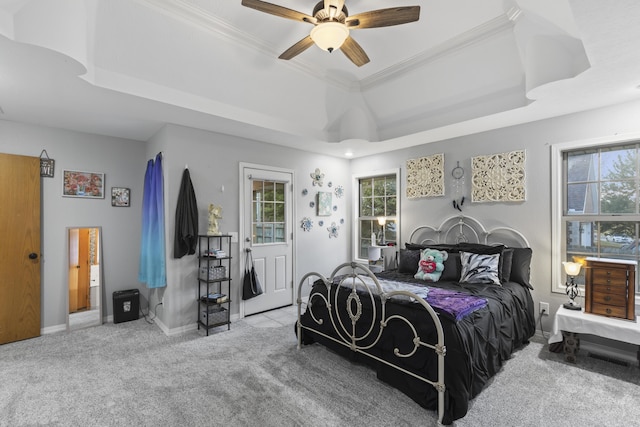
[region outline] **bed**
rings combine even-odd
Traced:
[[[296,327],[299,346],[319,343],[352,360],[373,366],[378,378],[403,392],[424,408],[437,411],[438,424],[447,425],[465,416],[470,401],[482,390],[515,350],[527,344],[535,332],[534,308],[529,280],[532,251],[525,237],[513,228],[501,227],[488,230],[478,221],[465,215],[447,218],[439,227],[421,226],[412,231],[409,243],[398,251],[397,269],[374,274],[365,265],[354,262],[338,265],[328,278],[317,272],[307,273],[300,281],[297,294],[298,316]],[[437,282],[429,282],[415,277],[426,250],[440,252],[445,260]]]

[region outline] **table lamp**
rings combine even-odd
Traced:
[[[574,278],[579,274],[581,267],[581,263],[569,262],[562,262],[565,272],[569,278],[569,282],[565,283],[566,287],[566,293],[569,297],[569,302],[562,304],[564,308],[572,310],[581,310],[581,306],[575,302],[575,298],[579,295],[579,291],[578,286],[575,282]]]
[[[386,218],[384,217],[378,217],[377,220],[380,227],[380,243],[381,247],[386,245],[385,240],[385,230]]]

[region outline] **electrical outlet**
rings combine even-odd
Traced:
[[[549,314],[549,303],[545,302],[540,302],[539,305],[539,313],[541,313],[542,314],[544,310],[544,315],[548,316]]]

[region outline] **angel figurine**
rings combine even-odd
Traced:
[[[219,231],[218,220],[222,219],[222,207],[214,205],[215,204],[210,204],[208,210],[208,228],[207,235],[221,235],[221,232]]]

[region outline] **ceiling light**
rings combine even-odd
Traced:
[[[349,30],[345,24],[339,22],[331,21],[329,22],[324,22],[317,25],[312,29],[310,35],[312,39],[318,47],[329,52],[340,48],[349,35]]]

